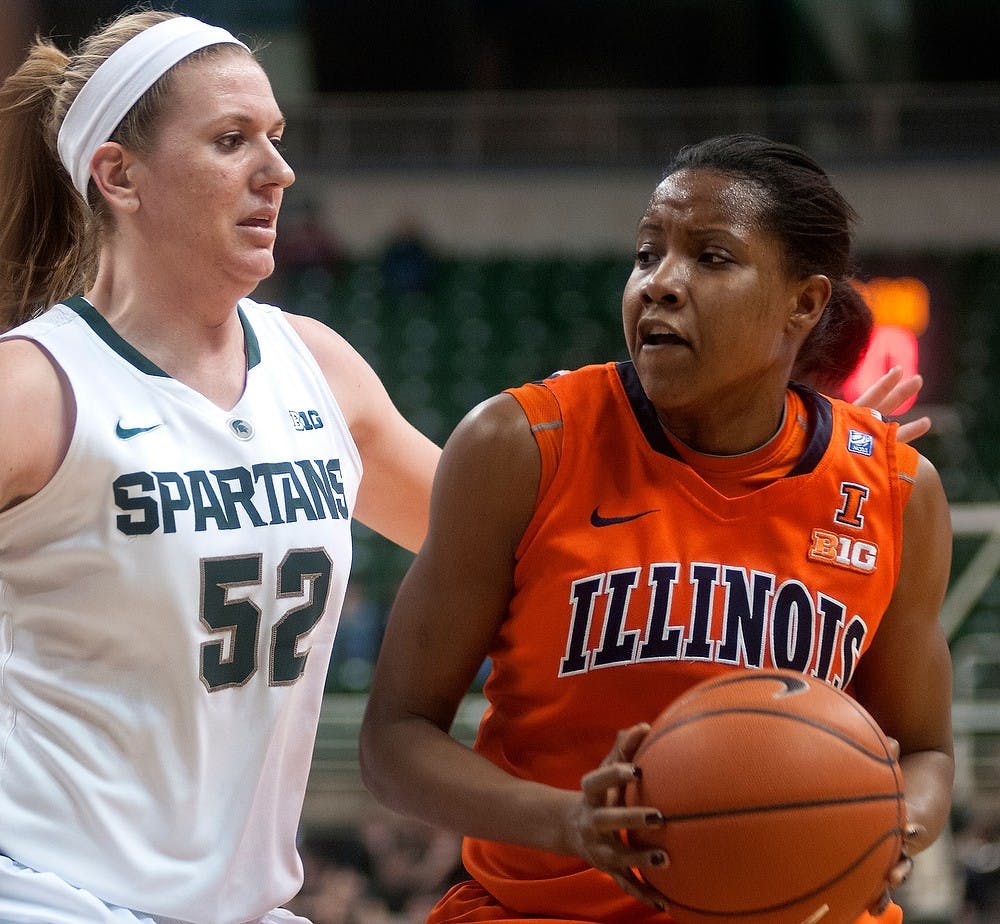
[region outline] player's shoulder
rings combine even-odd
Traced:
[[[360,356],[346,339],[334,329],[320,320],[304,315],[300,315],[270,306],[261,306],[269,310],[269,316],[274,318],[278,323],[286,324],[321,361],[324,356],[336,359]]]
[[[29,319],[25,320],[16,326],[0,333],[0,345],[10,341],[30,339],[35,340],[43,340],[50,332],[58,330],[79,321],[79,314],[68,303],[58,303]]]
[[[5,441],[0,453],[0,509],[5,508],[15,500],[31,496],[47,484],[65,456],[71,433],[75,404],[72,392],[51,355],[36,341],[21,336],[0,341],[0,432],[17,435],[16,439]]]
[[[830,413],[853,426],[858,426],[869,430],[874,433],[885,433],[890,430],[892,421],[876,409],[863,404],[858,404],[836,396],[831,396],[818,392],[807,386],[794,383],[790,386],[807,402],[812,402],[813,406],[824,405],[830,408]]]
[[[548,407],[558,407],[567,412],[576,405],[592,410],[604,395],[609,400],[619,387],[629,388],[623,382],[619,363],[608,362],[583,366],[570,370],[558,370],[545,377],[506,391],[523,403],[537,401]]]
[[[328,325],[314,318],[289,312],[277,306],[258,302],[245,298],[240,301],[240,310],[256,334],[263,337],[270,336],[293,346],[294,350],[308,352],[318,364],[331,382],[347,377],[365,376],[370,371],[366,362],[347,340]]]
[[[59,377],[58,367],[50,353],[39,340],[22,333],[17,333],[0,339],[0,399],[14,399],[19,394],[29,394],[36,389],[57,381]]]

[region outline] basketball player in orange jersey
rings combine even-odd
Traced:
[[[671,920],[663,895],[644,886],[631,870],[671,862],[661,851],[630,849],[619,835],[664,823],[655,809],[623,806],[618,794],[635,771],[630,759],[654,716],[698,681],[732,670],[790,667],[850,691],[899,744],[908,812],[904,855],[886,879],[894,889],[946,823],[953,777],[949,650],[937,618],[950,567],[951,533],[947,503],[936,470],[877,415],[789,382],[794,373],[825,367],[823,337],[859,309],[849,279],[852,211],[815,161],[794,147],[746,135],[709,140],[680,151],[639,222],[634,267],[623,294],[623,320],[630,361],[585,367],[490,398],[468,414],[447,443],[437,471],[428,537],[400,588],[379,661],[361,736],[362,767],[367,786],[388,806],[466,835],[462,857],[473,879],[453,888],[431,914],[430,923],[547,920],[663,924]],[[455,711],[484,658],[489,658],[488,707],[472,750],[448,736]],[[902,913],[887,894],[871,908],[881,922],[899,922]]]

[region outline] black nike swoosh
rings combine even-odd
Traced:
[[[629,515],[614,517],[605,517],[600,515],[597,507],[595,507],[590,518],[591,525],[598,528],[625,523],[659,511],[656,509],[652,509]]]

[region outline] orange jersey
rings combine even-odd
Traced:
[[[787,403],[807,418],[799,436],[783,427],[799,458],[782,477],[748,478],[752,486],[741,492],[724,472],[722,494],[682,459],[662,428],[630,362],[587,367],[511,391],[532,425],[542,456],[542,480],[535,512],[518,549],[513,598],[491,655],[492,670],[484,690],[489,701],[475,749],[514,776],[578,791],[582,774],[598,766],[611,748],[618,730],[651,719],[692,685],[724,670],[778,667],[799,670],[844,689],[879,627],[897,580],[900,562],[902,513],[913,482],[918,455],[895,439],[895,428],[869,411],[796,387]],[[669,921],[624,894],[610,878],[576,858],[490,841],[465,839],[464,865],[481,886],[460,886],[441,902],[430,921],[526,919],[535,916],[612,922]]]

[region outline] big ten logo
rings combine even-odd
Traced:
[[[876,567],[878,550],[876,544],[840,535],[823,529],[815,528],[812,533],[809,551],[809,559],[835,565],[864,573],[873,573]]]
[[[299,411],[289,410],[293,428],[298,431],[308,431],[322,428],[324,425],[322,418],[316,410],[305,410]]]
[[[902,366],[904,377],[918,373],[919,364],[918,338],[923,335],[929,324],[930,294],[926,285],[920,280],[912,277],[890,278],[877,277],[867,282],[853,281],[854,287],[862,294],[873,313],[875,322],[867,351],[861,362],[844,384],[843,395],[846,400],[853,401],[884,373],[895,366]],[[902,414],[911,407],[916,399],[914,396],[894,411]]]

